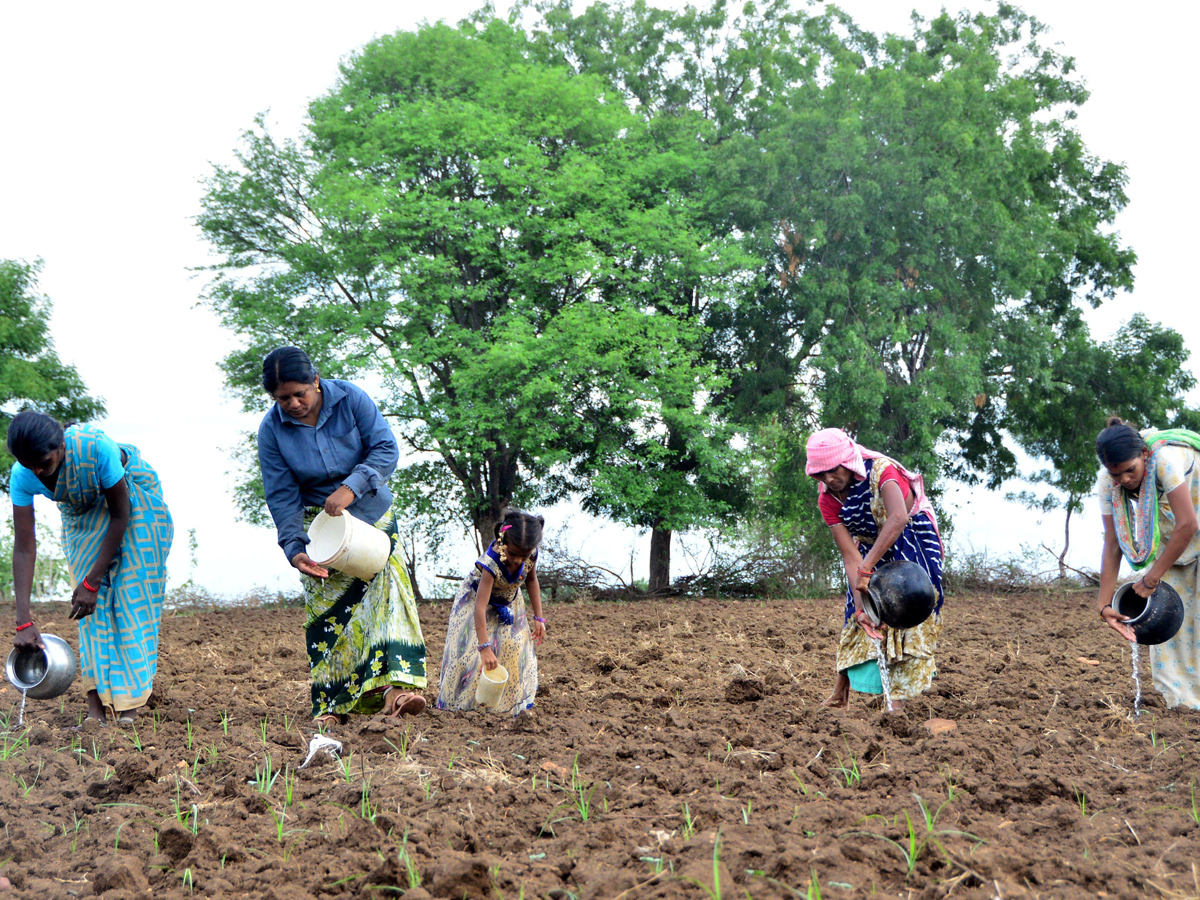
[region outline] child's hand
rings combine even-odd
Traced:
[[[494,670],[499,664],[498,659],[493,651],[490,647],[480,651],[481,660],[485,669],[489,671]]]
[[[546,628],[544,623],[533,619],[531,622],[531,632],[532,638],[535,644],[539,644],[544,640],[546,633]]]

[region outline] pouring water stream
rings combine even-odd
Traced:
[[[871,638],[876,654],[884,698],[884,712],[891,712],[891,687],[889,666],[883,646],[882,640],[877,638]]]

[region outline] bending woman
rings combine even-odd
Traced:
[[[268,354],[263,363],[263,386],[276,403],[263,419],[258,432],[258,453],[267,503],[277,528],[278,542],[292,566],[300,572],[306,603],[306,645],[310,663],[313,718],[323,724],[343,723],[349,713],[419,714],[425,707],[426,651],[410,581],[403,560],[396,554],[397,522],[386,480],[397,467],[398,444],[373,401],[360,388],[346,381],[319,378],[307,355],[295,347],[281,347]],[[306,553],[308,525],[322,508],[330,516],[350,515],[383,531],[391,541],[391,555],[382,570],[369,582],[318,565]]]
[[[1200,646],[1196,634],[1198,612],[1197,573],[1200,557],[1200,540],[1197,536],[1200,500],[1200,435],[1181,429],[1140,432],[1113,416],[1097,438],[1097,453],[1103,468],[1098,479],[1097,490],[1105,533],[1098,604],[1101,619],[1126,640],[1135,640],[1135,635],[1112,605],[1122,554],[1141,575],[1132,588],[1139,596],[1147,599],[1163,579],[1182,597],[1185,617],[1180,631],[1171,640],[1149,647],[1154,688],[1163,694],[1168,707],[1184,706],[1200,710]]]
[[[132,445],[118,445],[94,426],[78,425],[64,429],[51,416],[26,410],[15,417],[8,428],[7,447],[17,461],[12,468],[10,484],[15,534],[13,565],[17,626],[15,646],[43,646],[29,607],[36,550],[34,495],[41,495],[57,502],[63,525],[62,544],[75,585],[71,599],[71,617],[79,620],[80,676],[87,694],[88,719],[103,722],[111,709],[121,725],[131,724],[150,696],[157,667],[159,630],[166,575],[166,562],[175,529],[157,475]]]
[[[841,429],[825,429],[813,434],[808,440],[806,473],[819,481],[818,507],[843,558],[848,583],[844,622],[837,654],[837,677],[833,693],[822,704],[828,707],[847,707],[850,690],[876,694],[882,693],[881,677],[871,639],[883,639],[891,677],[892,712],[901,709],[902,702],[928,689],[936,671],[934,655],[941,628],[943,549],[933,509],[924,492],[923,479],[882,454],[860,447]],[[875,629],[864,611],[861,598],[877,565],[894,560],[910,560],[920,565],[928,575],[938,595],[934,613],[923,624],[907,630]]]

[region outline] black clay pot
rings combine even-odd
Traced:
[[[862,598],[865,612],[875,625],[882,623],[894,629],[909,629],[921,624],[930,616],[936,605],[937,593],[927,573],[917,563],[905,560],[895,560],[879,566],[870,579],[866,594]]]
[[[1139,644],[1150,645],[1160,644],[1172,639],[1182,627],[1184,612],[1183,603],[1177,592],[1165,581],[1161,581],[1148,598],[1142,598],[1136,593],[1132,582],[1124,584],[1117,589],[1112,604],[1115,611],[1131,620],[1126,623],[1132,628]]]

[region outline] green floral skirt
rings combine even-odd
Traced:
[[[372,714],[382,710],[384,689],[391,686],[420,691],[426,686],[426,650],[410,580],[404,562],[396,554],[397,523],[394,510],[390,510],[374,525],[390,537],[393,549],[386,565],[369,583],[333,569],[328,579],[317,579],[301,575],[306,605],[306,640],[312,679],[312,708],[314,717],[329,714]],[[306,517],[306,526],[319,510],[311,508]]]

